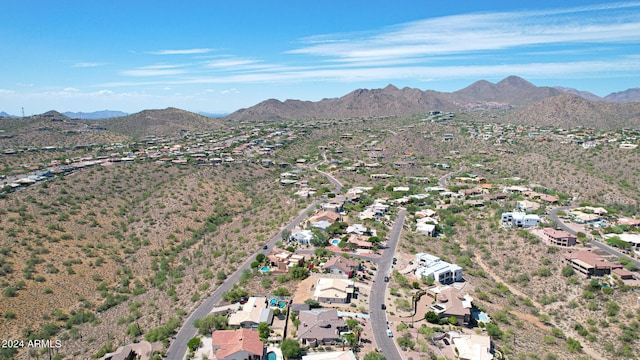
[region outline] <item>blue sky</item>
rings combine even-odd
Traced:
[[[23,106],[27,115],[51,110],[72,111],[119,110],[132,113],[146,109],[176,107],[191,111],[226,113],[272,98],[316,101],[325,98],[338,97],[358,88],[380,88],[389,84],[442,91],[456,91],[480,79],[496,82],[510,75],[518,75],[539,86],[569,86],[604,96],[612,92],[640,86],[640,2],[610,2],[579,0],[522,2],[512,1],[455,1],[435,2],[422,0],[314,1],[184,1],[140,0],[80,1],[21,0],[1,2],[0,7],[0,110],[19,115]]]

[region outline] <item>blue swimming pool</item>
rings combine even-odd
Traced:
[[[484,312],[475,310],[475,311],[472,312],[472,317],[478,321],[479,322],[487,323],[491,321],[490,317]]]
[[[332,239],[331,242],[332,245],[336,246],[340,243],[340,239]]]
[[[273,352],[268,352],[267,355],[267,360],[276,360],[277,358],[275,353]]]
[[[263,267],[259,270],[262,272],[266,272],[270,271],[270,268],[265,266],[266,267]]]

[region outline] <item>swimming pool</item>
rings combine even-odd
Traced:
[[[271,351],[267,353],[267,360],[276,360],[277,358],[275,353]]]
[[[340,239],[333,239],[332,238],[331,243],[333,246],[337,246],[340,242]]]
[[[475,310],[477,311],[473,311],[472,316],[475,319],[479,322],[487,323],[491,321],[490,317],[484,312]]]
[[[270,270],[270,268],[265,266],[266,267],[263,267],[259,270],[264,273],[265,272],[271,271]]]
[[[281,309],[283,309],[287,306],[287,302],[285,301],[279,301],[275,298],[274,298],[269,301],[269,305],[274,307],[276,306]]]

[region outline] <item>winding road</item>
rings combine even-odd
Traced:
[[[630,262],[634,263],[638,267],[640,268],[640,261],[631,258],[627,255],[601,242],[592,239],[587,243],[598,248],[604,251],[610,255],[615,256],[619,258],[624,257],[628,258]],[[558,212],[563,211],[569,210],[573,207],[563,206],[552,209],[549,213],[549,215],[553,222],[561,229],[574,235],[578,234],[575,230],[565,224],[558,216]]]
[[[281,240],[283,230],[291,230],[296,226],[306,219],[308,211],[315,209],[321,200],[316,200],[306,208],[300,212],[298,216],[294,219],[267,243],[267,249],[262,249],[251,256],[213,292],[209,296],[185,321],[183,325],[175,337],[171,342],[166,354],[167,358],[172,359],[183,359],[187,350],[187,344],[190,339],[196,336],[197,330],[194,325],[194,320],[207,316],[210,312],[222,299],[222,294],[231,289],[234,284],[238,283],[242,272],[246,269],[250,269],[250,265],[260,253],[266,255],[271,251],[276,241]]]

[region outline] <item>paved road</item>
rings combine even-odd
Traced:
[[[188,341],[196,335],[197,329],[193,326],[194,320],[207,316],[211,310],[222,300],[222,294],[226,291],[230,290],[234,284],[238,283],[242,272],[246,269],[250,269],[250,264],[254,261],[257,254],[261,253],[267,255],[273,247],[275,242],[281,239],[283,230],[291,230],[305,219],[309,210],[314,209],[320,203],[320,199],[311,204],[305,209],[290,223],[285,227],[267,243],[269,249],[262,249],[249,258],[231,275],[188,317],[172,342],[171,342],[167,352],[167,358],[172,359],[183,359],[186,353]]]
[[[316,200],[304,210],[290,223],[285,227],[267,243],[269,249],[261,249],[250,257],[211,294],[187,319],[170,345],[167,352],[167,358],[174,359],[183,359],[186,354],[188,341],[196,335],[197,329],[193,326],[194,320],[207,316],[211,310],[222,300],[222,294],[226,291],[230,290],[234,284],[238,283],[240,276],[245,269],[249,269],[251,263],[259,253],[266,255],[271,251],[276,241],[281,240],[283,230],[291,230],[307,218],[307,212],[314,209],[323,200]],[[316,169],[319,163],[310,165],[311,169],[318,172],[326,177],[336,188],[336,192],[340,193],[342,189],[342,185],[339,180],[327,173]],[[323,162],[326,162],[326,154],[323,152]]]
[[[640,267],[640,261],[631,258],[627,255],[611,247],[604,243],[590,239],[589,244],[596,247],[602,250],[611,255],[618,257],[626,257],[638,267]],[[549,213],[550,218],[556,223],[559,228],[572,234],[576,235],[578,233],[568,226],[558,217],[557,213],[560,211],[566,211],[571,209],[573,207],[564,206],[552,209]]]
[[[439,186],[444,188],[445,187],[447,182],[450,177],[457,173],[460,173],[466,171],[466,166],[464,165],[462,165],[460,169],[457,171],[451,172],[445,175],[438,180]]]
[[[330,174],[323,171],[316,169],[319,164],[327,162],[326,153],[324,152],[322,153],[323,161],[322,161],[312,164],[309,166],[311,170],[316,171],[321,174],[323,175],[335,186],[335,190],[336,194],[340,194],[342,190],[343,186],[341,182],[336,178]]]
[[[387,360],[403,360],[393,339],[386,335],[387,323],[386,311],[382,310],[380,305],[384,304],[386,289],[388,283],[384,281],[384,277],[390,275],[390,271],[393,259],[404,222],[406,213],[406,209],[400,208],[397,215],[395,222],[389,234],[388,246],[381,258],[377,260],[378,266],[378,270],[371,288],[369,310],[372,327],[377,346],[381,349]]]

